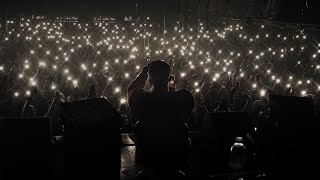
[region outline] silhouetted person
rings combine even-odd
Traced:
[[[230,112],[230,109],[225,99],[222,99],[220,103],[216,109],[215,108],[214,112]]]
[[[21,117],[32,117],[36,116],[36,111],[35,107],[31,104],[34,98],[38,93],[38,92],[37,88],[33,88],[30,95],[27,96],[21,113]]]
[[[138,177],[172,176],[178,173],[179,170],[184,162],[188,148],[190,144],[188,137],[188,129],[185,123],[189,117],[194,106],[194,100],[192,94],[188,91],[184,89],[177,91],[169,91],[170,67],[167,63],[157,60],[144,67],[141,72],[128,88],[128,101],[132,113],[138,122],[136,125],[136,130],[137,156],[139,156],[139,151],[141,150],[142,159],[144,170]],[[143,89],[148,78],[152,87],[149,92],[143,91]]]
[[[87,99],[93,99],[97,98],[96,90],[95,85],[91,85],[89,88],[88,94],[86,98]]]

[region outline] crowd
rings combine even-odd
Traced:
[[[59,103],[99,97],[105,97],[125,118],[124,126],[135,123],[127,104],[127,88],[132,80],[140,73],[143,67],[151,61],[160,59],[168,63],[172,69],[172,74],[170,78],[170,89],[174,91],[185,89],[189,90],[194,95],[195,105],[192,117],[188,123],[190,128],[195,129],[199,128],[205,112],[246,111],[254,119],[268,116],[268,95],[274,94],[298,96],[310,96],[318,108],[320,104],[320,72],[320,45],[317,41],[319,34],[316,29],[303,28],[299,26],[287,26],[272,24],[261,24],[242,22],[215,21],[209,25],[205,25],[201,22],[195,25],[189,26],[178,23],[168,27],[164,27],[148,18],[141,22],[103,23],[84,22],[80,23],[57,23],[49,21],[36,21],[23,18],[8,25],[8,33],[0,35],[0,117],[14,117],[47,116],[59,121]],[[151,85],[147,84],[145,89],[149,89]]]

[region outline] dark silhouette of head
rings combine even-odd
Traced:
[[[169,79],[171,70],[169,65],[165,62],[160,60],[156,60],[156,61],[151,62],[149,66],[148,71],[149,80],[151,84],[154,88],[161,87],[166,87],[168,88]]]
[[[90,99],[97,98],[95,85],[94,84],[90,86],[89,89],[87,99]]]

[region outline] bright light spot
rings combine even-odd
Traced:
[[[121,98],[120,100],[120,104],[124,104],[128,101],[124,98]]]
[[[73,85],[76,85],[74,86],[78,85],[78,81],[77,80],[73,80]]]
[[[19,95],[18,91],[17,93],[16,91],[14,94],[15,97],[18,97]]]
[[[45,67],[46,65],[46,63],[42,61],[40,61],[39,64],[40,67]]]
[[[120,88],[118,87],[116,87],[114,91],[116,93],[120,93]]]
[[[197,82],[195,82],[194,85],[197,86],[200,84]]]
[[[81,64],[81,68],[84,70],[86,70],[87,69],[85,65],[86,64]]]
[[[53,84],[51,87],[52,90],[55,90],[56,88],[55,84],[54,86]]]
[[[186,75],[186,73],[181,73],[181,75],[180,73],[181,77],[185,77]]]
[[[31,93],[28,89],[28,91],[26,91],[26,95],[29,96],[31,95]]]
[[[200,89],[198,88],[194,91],[197,93],[201,92],[200,91]]]
[[[304,96],[308,93],[304,90],[302,92],[301,90],[301,95]]]
[[[263,98],[266,94],[266,91],[265,90],[261,90],[260,93],[260,94]]]
[[[252,86],[254,88],[258,87],[256,86],[258,85],[254,83]]]

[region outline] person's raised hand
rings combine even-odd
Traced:
[[[54,102],[56,103],[61,101],[61,95],[59,91],[55,91],[54,96]]]
[[[245,92],[244,97],[246,100],[250,100],[252,98],[247,94]]]
[[[148,63],[147,65],[143,67],[142,72],[143,72],[147,73],[151,63]]]

